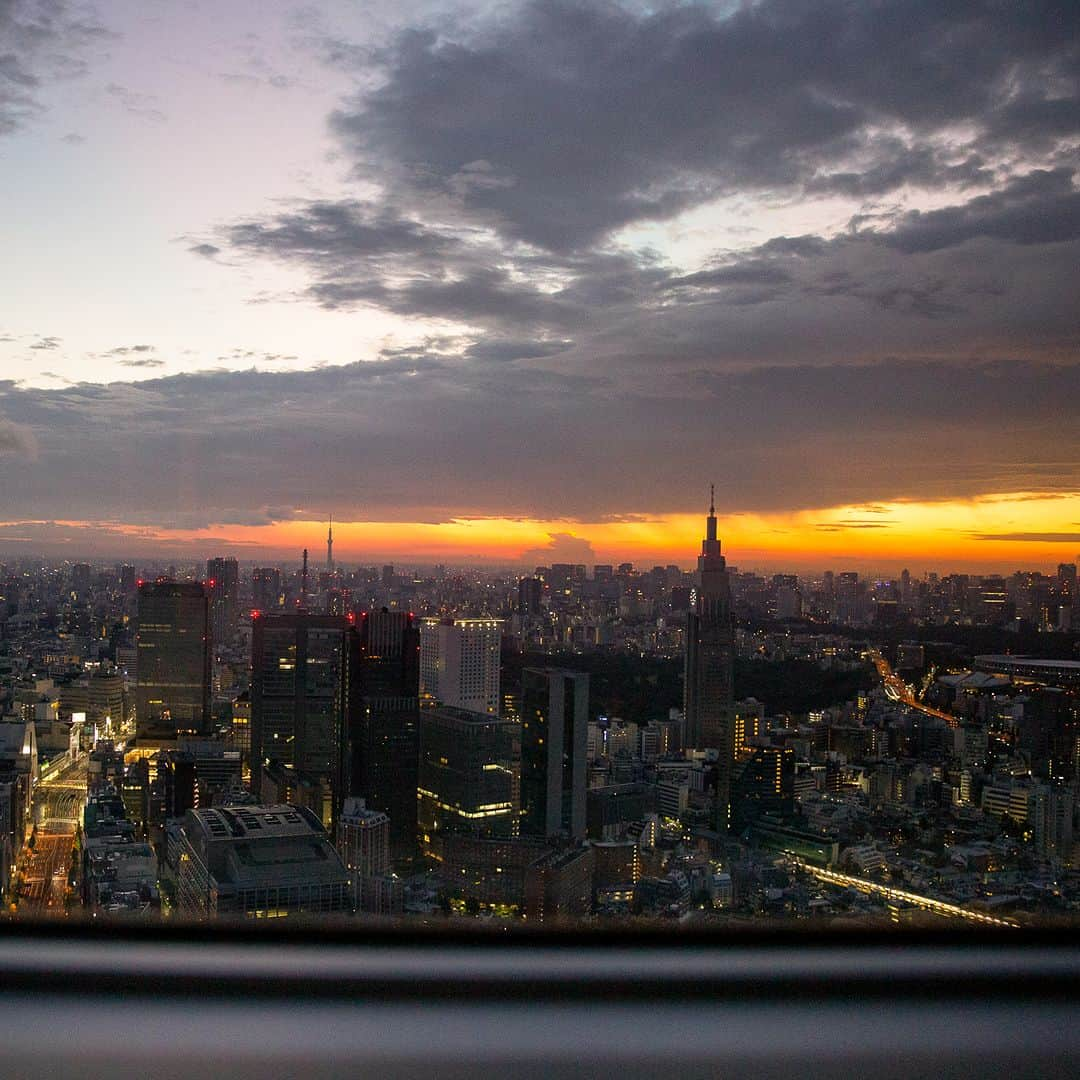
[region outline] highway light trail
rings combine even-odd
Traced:
[[[1020,926],[1016,921],[992,916],[937,899],[887,885],[811,865],[796,859],[797,866],[818,879],[835,885],[854,888],[866,893],[881,896],[887,899],[911,904],[922,909],[944,916],[962,918],[985,925],[1013,928]]]

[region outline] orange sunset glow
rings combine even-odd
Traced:
[[[810,570],[846,566],[868,569],[925,571],[1043,569],[1074,558],[1080,543],[1080,493],[1053,494],[1017,492],[963,500],[932,502],[885,502],[778,513],[719,514],[720,533],[728,562],[741,568]],[[440,523],[368,521],[334,522],[335,554],[340,562],[475,563],[532,566],[552,562],[632,562],[638,565],[666,564],[693,565],[702,532],[704,512],[610,521],[536,520],[464,516]],[[108,523],[114,546],[200,552],[204,547],[233,548],[240,558],[297,557],[305,546],[316,561],[323,557],[326,522],[302,519],[258,526],[225,525],[196,530],[167,530]],[[55,522],[93,534],[94,522]]]

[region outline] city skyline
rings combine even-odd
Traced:
[[[0,323],[0,554],[285,557],[304,547],[319,552],[333,512],[335,559],[536,565],[551,561],[687,564],[709,480],[716,479],[719,530],[734,565],[748,568],[1006,571],[1051,568],[1080,551],[1077,401],[1080,115],[1076,62],[1078,14],[1067,4],[997,5],[724,3],[435,0],[421,3],[189,5],[20,1],[0,7],[0,54],[11,59],[0,97],[0,195],[7,209]]]

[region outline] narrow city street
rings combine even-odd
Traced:
[[[22,917],[37,917],[63,915],[67,913],[64,900],[67,889],[75,834],[75,823],[66,820],[49,819],[37,828],[35,847],[22,860],[19,909]]]
[[[87,791],[86,759],[73,763],[54,778],[39,784],[34,792],[34,819],[36,823],[33,848],[25,848],[18,859],[18,871],[21,882],[19,889],[19,911],[21,916],[35,918],[67,915],[72,904],[78,904],[77,897],[66,904],[76,835]]]

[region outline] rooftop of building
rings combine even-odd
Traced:
[[[954,673],[939,676],[937,681],[944,685],[960,689],[976,690],[983,689],[1001,689],[1009,685],[1010,681],[1007,677],[978,671]]]
[[[183,819],[182,832],[201,849],[211,875],[220,887],[229,886],[239,891],[266,887],[313,886],[348,883],[348,872],[315,815],[305,808],[278,804],[270,805],[189,810]]]
[[[251,805],[189,810],[185,818],[185,829],[195,829],[202,833],[208,842],[255,840],[267,840],[289,838],[325,837],[325,831],[318,819],[309,809],[284,804],[270,805]]]
[[[1041,658],[1019,655],[1008,655],[988,654],[975,656],[975,664],[985,666],[999,666],[1004,670],[1024,668],[1044,669],[1048,671],[1063,671],[1080,675],[1080,660],[1055,659]]]
[[[383,821],[389,821],[388,816],[382,812],[367,808],[364,799],[356,798],[348,798],[344,802],[339,820],[343,824],[373,826]]]
[[[576,847],[546,852],[534,861],[531,865],[531,869],[555,871],[566,867],[583,858],[589,858],[592,854],[590,847]]]
[[[506,718],[495,715],[448,705],[438,705],[431,709],[424,710],[421,715],[425,718],[437,715],[464,723],[481,725],[494,723],[501,724],[509,724],[514,722]]]

